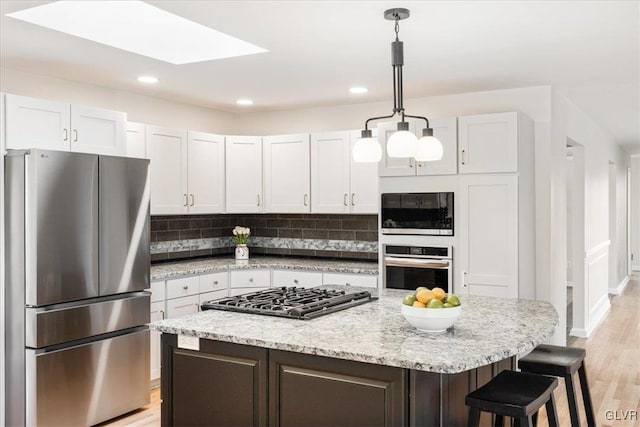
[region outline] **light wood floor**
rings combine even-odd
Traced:
[[[640,426],[640,396],[640,275],[634,274],[622,295],[611,298],[611,309],[601,324],[588,339],[571,338],[569,345],[587,349],[586,368],[598,426],[608,426],[623,427]],[[120,426],[153,427],[160,426],[160,396],[159,389],[154,389],[151,393],[151,403],[143,408],[103,424],[101,426]],[[555,394],[560,426],[570,426],[570,421],[564,384],[561,379]],[[623,411],[635,410],[637,415],[635,420],[623,420]],[[538,426],[547,427],[546,415],[543,409],[540,415]],[[618,420],[607,420],[604,413],[608,411],[616,411]],[[586,420],[580,400],[581,425],[586,425]],[[581,400],[580,389],[576,381],[577,397]]]

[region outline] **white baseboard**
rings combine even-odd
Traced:
[[[626,287],[629,282],[630,278],[631,277],[627,276],[617,285],[618,286],[613,288],[609,288],[609,294],[616,295],[618,295],[622,293]]]
[[[572,328],[569,333],[570,337],[571,336],[582,338],[588,338],[588,335],[586,330],[582,328]]]

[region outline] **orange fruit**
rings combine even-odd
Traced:
[[[416,299],[420,302],[424,304],[427,304],[430,300],[435,298],[435,294],[430,290],[427,289],[419,291],[416,295]]]
[[[446,293],[445,292],[442,288],[436,287],[430,291],[434,293],[435,297],[437,300],[441,300],[445,297]]]
[[[415,301],[412,306],[415,307],[425,308],[426,306],[425,304],[419,301]]]

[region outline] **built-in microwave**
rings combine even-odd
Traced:
[[[383,257],[385,277],[384,287],[399,289],[414,290],[419,286],[424,286],[429,288],[440,287],[446,292],[452,292],[452,261],[452,247],[410,246],[386,245],[383,249]]]
[[[439,235],[454,236],[454,192],[435,192],[433,193],[382,193],[381,198],[381,230],[383,234]]]

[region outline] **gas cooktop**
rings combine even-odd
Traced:
[[[204,302],[201,306],[203,310],[213,309],[293,318],[307,320],[369,302],[376,299],[368,291],[352,292],[327,289],[292,287],[280,287],[226,298]]]

